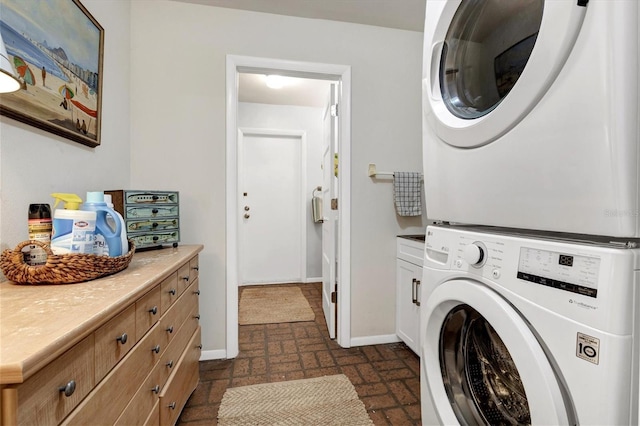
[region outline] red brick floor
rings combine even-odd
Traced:
[[[322,310],[321,283],[298,285],[314,310],[316,316],[315,321],[291,323],[239,326],[239,337],[240,353],[236,359],[204,361],[200,363],[200,383],[188,401],[178,421],[179,426],[216,425],[217,411],[226,388],[261,383],[300,379],[341,373],[349,377],[375,425],[420,425],[419,358],[405,345],[401,343],[356,347],[345,349],[329,338]]]

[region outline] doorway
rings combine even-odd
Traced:
[[[238,337],[238,286],[240,282],[240,268],[241,262],[238,249],[241,225],[245,211],[241,211],[243,193],[239,192],[238,171],[239,138],[241,134],[238,130],[238,87],[239,75],[246,72],[283,75],[334,81],[340,82],[341,88],[339,95],[340,107],[340,125],[338,130],[340,142],[338,152],[340,160],[337,170],[341,177],[338,184],[339,207],[337,211],[338,237],[336,244],[339,269],[337,280],[339,284],[336,293],[339,301],[337,313],[338,325],[336,340],[343,347],[350,347],[350,269],[349,265],[350,243],[350,155],[350,66],[310,63],[228,55],[227,60],[227,133],[227,168],[226,175],[227,179],[226,202],[227,209],[226,262],[227,279],[226,286],[226,357],[231,358],[237,356],[239,350]]]

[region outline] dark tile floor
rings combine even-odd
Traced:
[[[401,343],[356,347],[345,349],[329,338],[322,310],[321,283],[298,285],[314,310],[316,317],[315,321],[291,323],[239,326],[239,337],[240,353],[236,359],[204,361],[200,363],[200,383],[188,401],[178,421],[179,426],[216,425],[217,413],[222,397],[227,388],[260,383],[300,379],[341,373],[349,377],[375,425],[419,425],[420,418],[419,359],[407,346]]]

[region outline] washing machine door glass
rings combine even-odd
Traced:
[[[421,360],[425,381],[438,418],[442,424],[575,424],[575,409],[550,360],[553,355],[548,354],[525,318],[500,294],[479,282],[462,279],[452,279],[437,286],[427,297],[421,312]]]
[[[539,102],[553,83],[570,55],[580,32],[587,8],[578,1],[538,0],[450,0],[446,1],[427,1],[424,37],[423,95],[425,119],[432,130],[445,142],[456,147],[469,148],[485,145],[499,138],[520,122]]]
[[[482,116],[493,110],[510,91],[522,73],[533,49],[542,20],[544,0],[505,1],[501,0],[463,0],[455,13],[444,42],[440,63],[440,86],[443,101],[450,112],[459,118],[470,119]]]
[[[507,348],[493,327],[473,308],[464,304],[458,306],[449,313],[443,323],[440,347],[440,357],[441,369],[446,391],[457,418],[463,424],[513,424],[526,425],[531,424],[530,410],[521,377]]]

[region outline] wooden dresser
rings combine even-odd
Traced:
[[[200,350],[198,254],[202,249],[202,245],[183,245],[178,247],[137,253],[126,270],[112,276],[80,284],[45,286],[16,285],[10,282],[0,283],[0,415],[1,425],[67,425],[110,424],[171,425],[175,423],[188,398],[198,384]]]

